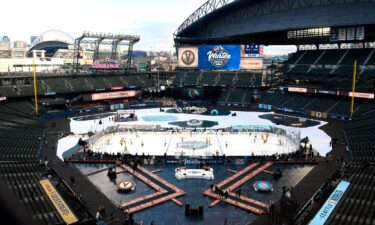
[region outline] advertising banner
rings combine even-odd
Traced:
[[[240,70],[240,45],[203,45],[199,46],[198,55],[198,65],[199,69],[225,70]]]
[[[319,118],[323,118],[323,113],[321,112],[314,112],[314,116],[313,117]],[[325,114],[326,114],[326,113],[325,112]],[[325,117],[326,117],[326,116],[325,115]]]
[[[48,91],[43,94],[46,96],[52,96],[56,95],[56,92],[52,91]]]
[[[347,190],[350,184],[349,182],[345,181],[341,181],[321,208],[315,216],[310,222],[309,225],[324,225],[331,214]]]
[[[162,104],[158,102],[144,102],[142,103],[129,104],[129,107],[132,108],[137,108],[152,107],[158,107]]]
[[[290,92],[296,92],[303,93],[307,93],[307,89],[305,88],[291,87],[289,87],[288,90]]]
[[[166,107],[167,106],[172,107],[173,106],[175,102],[172,100],[163,100],[162,102],[162,106]]]
[[[284,113],[288,113],[301,115],[305,115],[305,111],[304,110],[296,109],[287,108],[277,107],[276,110],[277,112]]]
[[[131,90],[133,91],[123,91],[115,92],[97,93],[84,95],[83,98],[84,101],[93,101],[109,99],[123,98],[132,97],[136,96],[139,92],[140,91]]]
[[[178,67],[187,68],[194,68],[198,67],[198,48],[196,47],[182,47],[178,48]]]
[[[104,59],[96,60],[95,61],[93,65],[93,68],[96,69],[117,69],[121,68],[121,66],[118,62],[117,60],[113,60],[108,58]]]
[[[261,58],[241,58],[240,67],[241,69],[246,70],[259,70],[263,68],[263,59]]]
[[[311,111],[310,114],[311,117],[313,117],[321,119],[327,119],[327,113],[321,112],[319,112]]]
[[[318,90],[318,93],[321,94],[332,95],[336,95],[337,94],[336,91],[330,90]]]
[[[349,121],[351,120],[351,117],[340,115],[331,114],[327,114],[327,118],[333,120]]]
[[[368,93],[354,92],[354,97],[359,98],[374,99],[375,95],[372,93]],[[351,97],[353,97],[353,92],[350,92],[347,94]]]
[[[123,86],[119,86],[113,87],[114,86],[110,87],[110,90],[122,90],[125,88]]]
[[[117,69],[121,68],[121,65],[119,64],[111,64],[107,63],[109,64],[93,64],[93,68],[96,69]]]

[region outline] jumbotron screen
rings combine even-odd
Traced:
[[[247,45],[210,45],[190,46],[186,46],[178,48],[178,66],[182,68],[194,68],[204,70],[237,70],[241,69],[248,70],[255,70],[263,68],[263,45],[255,44],[251,44]]]

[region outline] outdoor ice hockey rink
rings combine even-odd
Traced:
[[[190,114],[160,112],[159,108],[154,109],[145,109],[135,110],[138,120],[130,122],[115,122],[110,119],[111,115],[106,114],[102,117],[86,120],[78,120],[75,118],[71,118],[71,132],[75,134],[59,140],[57,155],[62,158],[62,153],[76,146],[79,138],[87,139],[87,132],[94,132],[97,136],[96,140],[89,138],[89,146],[95,152],[142,154],[149,155],[162,155],[187,156],[202,157],[216,155],[238,156],[267,155],[289,153],[296,150],[300,144],[296,142],[295,137],[301,138],[308,137],[314,149],[323,156],[331,150],[330,144],[330,137],[323,131],[318,128],[326,123],[321,121],[320,125],[304,128],[294,128],[281,125],[276,125],[269,121],[258,117],[258,116],[266,113],[233,111],[237,116],[213,116]],[[219,124],[205,130],[199,130],[195,132],[190,129],[182,129],[168,123],[170,122],[183,121],[188,121],[191,120],[204,120],[215,121]],[[217,131],[219,128],[238,127],[271,127],[280,128],[286,131],[288,137],[274,133],[264,132],[241,132],[233,133],[229,132]],[[150,127],[151,126],[172,128],[179,131],[174,132],[170,131],[157,132],[147,131],[124,131],[107,134],[101,132],[111,127],[120,127],[122,126]]]

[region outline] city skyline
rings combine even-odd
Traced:
[[[48,30],[60,30],[65,32],[75,38],[81,35],[83,31],[105,32],[140,35],[142,40],[134,46],[136,50],[151,51],[174,51],[173,42],[173,33],[183,21],[207,0],[164,0],[158,1],[140,0],[136,1],[128,0],[110,0],[106,1],[98,0],[82,0],[76,1],[72,0],[68,0],[55,4],[50,1],[44,0],[37,0],[32,2],[24,0],[13,0],[4,2],[4,8],[11,9],[17,8],[17,15],[28,15],[27,18],[23,16],[19,18],[15,17],[13,10],[4,10],[0,16],[1,21],[9,21],[2,23],[2,32],[0,36],[8,36],[12,42],[20,40],[30,43],[30,36],[37,36]],[[295,46],[273,46],[265,48],[265,54],[280,55],[295,51]]]

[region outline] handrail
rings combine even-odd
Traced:
[[[331,179],[338,171],[339,170],[335,170],[330,176],[316,191],[312,196],[293,218],[293,222],[294,220],[295,222],[301,218],[301,217],[312,204],[313,201],[314,203],[314,198],[315,198],[317,194],[323,190],[323,187],[327,185],[330,178]]]

